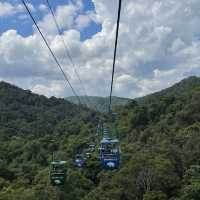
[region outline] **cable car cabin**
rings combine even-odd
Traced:
[[[115,169],[119,168],[120,158],[119,145],[119,141],[117,139],[113,140],[112,140],[108,138],[104,138],[101,142],[100,147],[100,158],[101,164],[104,169]]]
[[[87,159],[91,158],[91,155],[92,153],[88,151],[85,153],[85,155]]]
[[[50,176],[51,184],[54,186],[60,186],[65,184],[66,177],[67,173],[67,168],[66,163],[68,162],[64,161],[55,161],[51,162],[51,167]]]
[[[117,117],[117,113],[112,113],[112,122],[116,122]]]
[[[95,144],[89,144],[87,150],[87,152],[93,153],[95,150]]]
[[[106,128],[104,128],[103,131],[104,138],[109,138],[109,130]]]
[[[87,149],[85,150],[85,154],[86,158],[89,158],[87,159],[91,158],[91,157],[95,150],[95,144],[89,144]]]
[[[90,144],[89,147],[90,152],[94,152],[95,150],[95,144]]]
[[[85,159],[83,155],[81,154],[77,154],[75,158],[75,163],[76,167],[80,168],[84,167],[85,163]]]

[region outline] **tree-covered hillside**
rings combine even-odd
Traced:
[[[89,142],[94,139],[90,137],[92,136],[95,130],[96,120],[96,114],[83,107],[79,107],[63,99],[58,99],[54,97],[48,98],[34,94],[29,91],[25,91],[1,81],[0,86],[0,199],[4,200],[9,199],[37,199],[44,198],[49,199],[53,198],[54,192],[53,188],[49,185],[49,164],[52,158],[52,152],[56,152],[60,158],[68,160],[68,164],[73,166],[72,160],[79,145]],[[80,176],[85,182],[85,178],[77,171],[73,170],[68,174],[78,181]]]
[[[107,171],[101,170],[98,159],[98,151],[88,160],[84,169],[76,169],[73,164],[74,153],[77,147],[93,140],[97,118],[97,114],[87,109],[78,107],[62,99],[50,98],[39,96],[4,83],[0,83],[0,112],[1,116],[0,137],[0,199],[5,200],[21,199],[40,200],[47,199],[51,200],[56,199],[56,195],[62,200],[66,199],[71,200],[191,200],[200,200],[200,79],[196,77],[190,77],[172,87],[162,91],[132,102],[125,106],[117,108],[118,117],[117,121],[121,144],[121,166],[119,170]],[[52,151],[56,151],[67,160],[68,172],[65,186],[59,189],[53,188],[49,182],[49,165]]]

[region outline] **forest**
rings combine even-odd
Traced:
[[[71,103],[66,100],[53,97],[48,98],[17,87],[4,82],[0,82],[0,200],[53,200],[57,199],[64,200],[200,200],[200,77],[189,77],[169,88],[141,98],[131,100],[128,104],[115,106],[114,110],[117,114],[117,130],[120,138],[121,158],[120,168],[116,170],[102,170],[99,160],[98,143],[95,151],[87,161],[83,169],[77,169],[74,165],[74,157],[77,149],[86,144],[101,139],[101,134],[95,139],[96,128],[99,116],[104,115],[91,109]],[[52,152],[56,152],[58,156],[67,161],[67,174],[65,186],[60,187],[54,187],[50,184],[49,175],[49,169],[52,158]]]

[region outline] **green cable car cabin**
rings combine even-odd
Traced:
[[[86,158],[91,158],[91,156],[95,151],[95,144],[89,144],[87,149],[85,150],[85,154]]]
[[[65,184],[66,177],[67,173],[67,168],[66,163],[68,162],[64,161],[54,161],[52,162],[51,163],[50,177],[51,183],[53,186],[60,186]]]

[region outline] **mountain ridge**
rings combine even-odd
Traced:
[[[86,145],[102,140],[100,136],[96,137],[96,130],[99,114],[89,109],[75,105],[63,99],[48,98],[22,90],[0,84],[0,200],[11,200],[15,199],[26,200],[55,199],[55,189],[49,183],[49,164],[52,159],[52,152],[61,156],[67,161],[67,175],[66,184],[59,191],[59,200],[130,200],[134,199],[141,200],[187,200],[191,199],[198,200],[200,192],[200,124],[200,78],[190,77],[171,87],[154,94],[149,95],[140,101],[134,100],[127,104],[116,108],[118,114],[116,123],[117,132],[119,136],[121,152],[121,167],[117,170],[111,171],[101,170],[98,152],[99,143],[96,143],[97,149],[87,161],[84,168],[80,170],[75,168],[74,159],[76,152]],[[112,124],[106,122],[112,134]]]
[[[108,111],[109,97],[90,96],[80,96],[80,99],[91,109],[99,111],[104,113]],[[113,108],[117,106],[123,106],[131,102],[131,99],[127,98],[113,96],[112,98],[112,102]],[[66,97],[65,99],[73,103],[77,104],[79,103],[75,97],[73,96],[69,96],[71,97]]]

